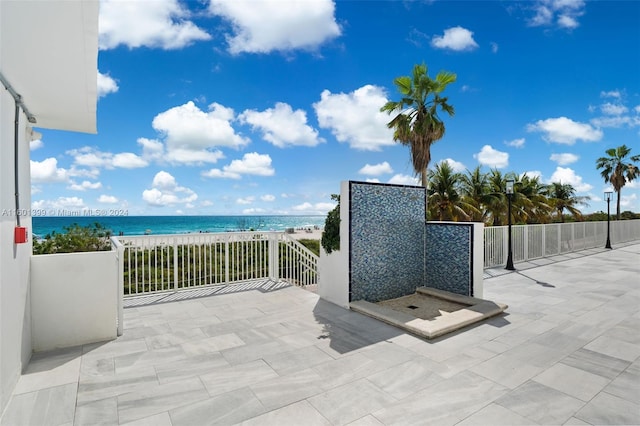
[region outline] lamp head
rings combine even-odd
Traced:
[[[506,194],[510,195],[514,193],[514,185],[515,181],[512,179],[507,179],[506,182],[506,186],[505,190]]]
[[[605,199],[608,203],[611,200],[613,192],[611,191],[606,191],[607,192],[604,192]]]

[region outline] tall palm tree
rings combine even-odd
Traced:
[[[390,129],[394,129],[394,140],[410,147],[412,164],[415,172],[421,176],[422,185],[427,188],[427,170],[431,157],[430,149],[432,144],[443,137],[445,132],[445,125],[438,115],[438,109],[445,112],[450,116],[454,116],[454,107],[448,103],[448,98],[441,95],[447,85],[456,81],[456,74],[440,71],[433,80],[428,75],[427,65],[414,65],[412,76],[402,76],[394,79],[394,83],[401,95],[400,101],[388,101],[380,110],[389,114],[398,113],[387,125]]]
[[[453,170],[448,162],[444,161],[436,165],[435,169],[429,171],[428,205],[431,217],[438,217],[439,221],[449,220],[450,221],[469,220],[470,216],[467,212],[477,212],[477,210],[473,205],[466,203],[464,198],[460,194],[458,190],[461,175]]]
[[[591,198],[587,196],[575,196],[576,189],[570,184],[563,184],[559,182],[552,182],[546,189],[546,193],[550,200],[550,201],[557,213],[558,218],[560,222],[564,222],[563,214],[565,209],[576,219],[579,220],[583,217],[580,211],[576,206],[579,205],[589,205],[585,202]]]
[[[628,163],[626,160],[632,150],[625,145],[606,150],[607,157],[601,157],[596,160],[596,165],[597,169],[602,169],[601,174],[606,183],[611,183],[617,195],[617,207],[616,214],[617,220],[620,220],[620,212],[621,190],[627,182],[630,182],[637,178],[640,173],[639,168],[633,163],[640,162],[640,155],[630,156]]]

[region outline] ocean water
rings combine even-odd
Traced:
[[[34,236],[44,237],[54,231],[58,233],[64,232],[64,228],[76,224],[83,226],[99,223],[116,235],[142,235],[149,234],[154,235],[211,232],[226,232],[247,230],[282,231],[288,228],[303,228],[324,227],[326,216],[104,216],[100,217],[92,216],[41,216],[33,218],[32,224]]]

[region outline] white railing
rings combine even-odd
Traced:
[[[282,232],[232,232],[230,233],[205,233],[172,235],[117,237],[124,247],[122,256],[123,268],[123,292],[125,296],[148,294],[164,291],[171,291],[213,285],[220,285],[249,280],[268,278],[277,281],[281,279],[299,286],[317,284],[317,256],[301,244]]]
[[[512,249],[514,262],[524,261],[597,247],[605,247],[607,235],[607,221],[602,222],[582,222],[535,225],[518,225],[512,226]],[[485,242],[484,247],[484,268],[506,265],[508,242],[508,226],[499,226],[497,227],[486,227],[484,231]],[[622,220],[620,221],[611,221],[610,238],[613,246],[618,243],[640,240],[640,220]]]

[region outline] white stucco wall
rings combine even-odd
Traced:
[[[473,246],[473,272],[472,270],[473,278],[473,293],[475,298],[483,298],[483,288],[484,266],[484,223],[473,223],[473,235],[474,237],[472,242]]]
[[[323,299],[348,309],[349,307],[349,182],[341,182],[340,201],[340,250],[327,254],[322,247],[318,266],[319,270],[318,295]]]
[[[41,255],[33,256],[31,260],[31,302],[33,351],[40,351],[73,346],[114,339],[117,337],[118,281],[117,257],[115,250],[106,252],[97,252]]]
[[[14,187],[14,102],[9,93],[0,86],[0,140],[0,356],[0,414],[5,407],[23,369],[28,363],[32,354],[31,337],[29,286],[29,263],[32,247],[29,234],[29,243],[14,245],[14,229],[16,225]],[[20,114],[19,136],[20,208],[28,212],[30,208],[30,182],[29,143],[25,138],[27,121],[24,115]],[[31,217],[21,217],[21,224],[31,231]]]

